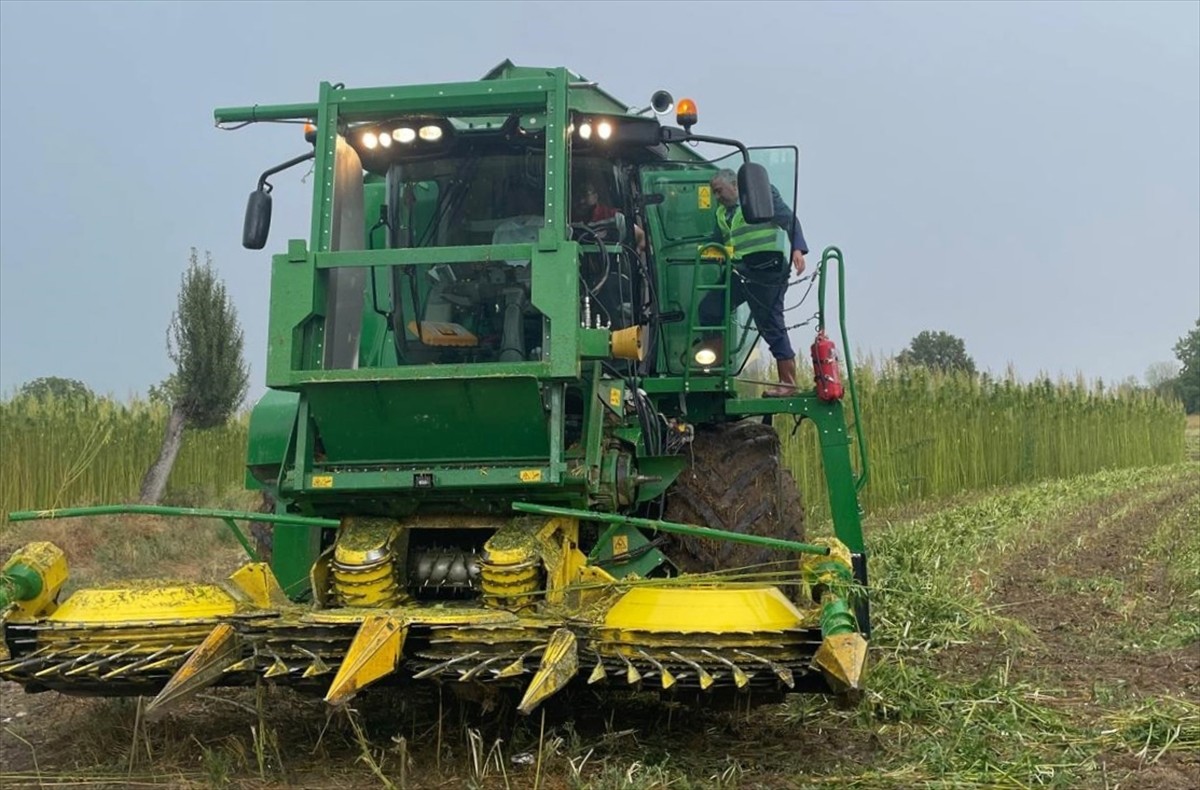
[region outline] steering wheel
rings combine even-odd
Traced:
[[[573,231],[572,238],[576,240],[592,235],[598,242],[619,242],[624,229],[623,220],[619,219],[619,215],[610,218],[588,222],[573,222],[569,224]]]

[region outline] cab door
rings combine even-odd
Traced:
[[[691,329],[697,322],[692,314],[693,288],[698,283],[714,283],[720,278],[721,266],[714,264],[697,265],[698,246],[713,240],[716,231],[715,218],[716,206],[709,183],[716,169],[704,162],[667,162],[640,170],[643,195],[647,196],[646,223],[653,251],[660,313],[666,319],[658,328],[655,340],[655,372],[661,375],[683,375],[686,357],[693,341]]]
[[[691,313],[694,285],[718,282],[722,267],[714,263],[697,264],[697,252],[700,245],[717,239],[715,214],[717,205],[709,184],[716,171],[725,167],[735,171],[744,161],[739,151],[712,161],[665,162],[641,169],[641,188],[648,201],[646,218],[654,250],[661,313],[670,319],[659,327],[655,371],[661,375],[682,375],[694,338],[690,328],[699,322]],[[796,202],[798,150],[795,146],[768,146],[749,149],[752,160],[766,167],[772,184],[793,212]],[[743,304],[734,311],[731,344],[731,371],[735,373],[741,369],[757,341],[757,334],[747,306]],[[780,230],[781,244],[787,235]]]

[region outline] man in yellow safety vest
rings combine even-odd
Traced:
[[[714,239],[729,249],[734,278],[731,287],[731,310],[744,302],[748,303],[755,325],[776,360],[779,384],[763,393],[769,397],[787,397],[796,394],[796,357],[790,342],[783,314],[783,302],[789,279],[789,257],[778,241],[777,227],[783,229],[790,241],[790,269],[800,276],[805,270],[805,255],[808,251],[799,220],[772,185],[774,216],[770,222],[751,224],[745,221],[740,207],[736,172],[724,168],[711,178],[711,187],[719,205],[716,209]],[[710,291],[698,307],[701,325],[714,326],[724,322],[724,294],[720,291]],[[718,344],[710,340],[705,344],[711,347]]]

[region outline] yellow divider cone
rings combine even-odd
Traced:
[[[814,662],[821,669],[834,691],[842,692],[859,690],[867,655],[867,643],[860,633],[846,633],[825,637],[814,658]]]
[[[540,703],[560,690],[574,677],[578,670],[578,653],[576,634],[565,628],[559,628],[552,635],[543,654],[539,669],[530,683],[518,707],[518,711],[526,715],[532,712]]]
[[[338,706],[347,702],[368,685],[394,672],[400,660],[408,626],[398,618],[386,614],[367,617],[362,623],[324,699],[329,705]]]
[[[146,716],[153,718],[160,716],[172,706],[216,682],[225,671],[241,659],[241,641],[232,625],[223,623],[216,626],[176,672],[161,691],[146,707]]]

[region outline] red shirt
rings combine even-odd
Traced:
[[[597,203],[593,208],[592,213],[586,222],[596,222],[614,218],[618,212],[616,208]]]

